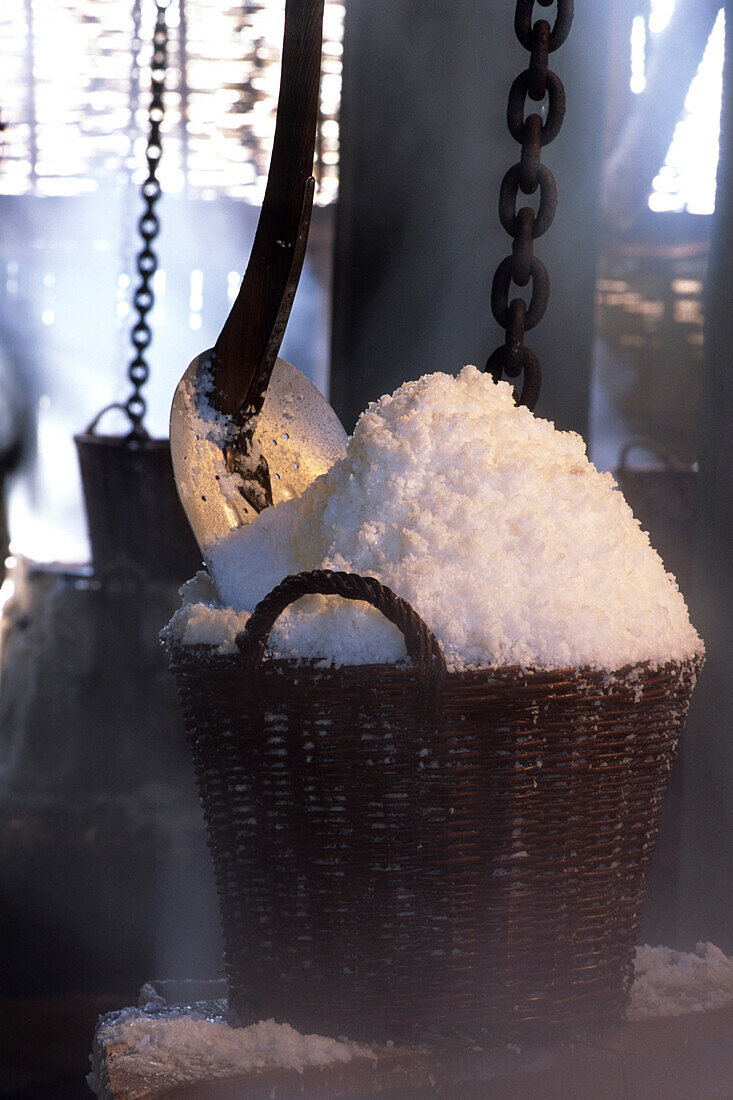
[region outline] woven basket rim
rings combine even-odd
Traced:
[[[682,670],[700,670],[705,660],[705,653],[699,653],[683,659],[671,659],[660,664],[649,660],[626,664],[617,669],[601,669],[590,666],[568,666],[561,668],[516,665],[496,666],[474,666],[458,669],[447,668],[447,681],[457,682],[488,678],[504,681],[531,681],[594,680],[602,682],[611,676],[615,682],[622,679],[669,675]],[[415,674],[416,666],[410,661],[337,665],[326,658],[276,658],[266,654],[261,665],[263,674],[296,672],[302,674],[358,675],[361,680],[367,672],[379,676],[398,673]],[[243,655],[237,651],[221,652],[219,646],[212,643],[199,643],[191,644],[166,639],[165,644],[172,665],[179,667],[244,667]]]

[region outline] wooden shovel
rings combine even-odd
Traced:
[[[345,452],[346,434],[328,402],[303,374],[278,356],[305,255],[315,184],[312,174],[318,113],[324,0],[286,0],[282,69],[275,136],[265,196],[247,269],[239,293],[214,347],[195,358],[178,385],[173,400],[170,425],[171,452],[178,491],[202,553],[233,528],[245,524],[266,507],[299,494],[316,477],[325,472]]]

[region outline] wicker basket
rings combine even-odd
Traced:
[[[581,669],[546,672],[509,668],[446,673],[440,647],[410,606],[370,578],[320,572],[289,578],[262,602],[238,642],[242,654],[223,657],[210,647],[174,647],[171,651],[206,819],[222,915],[231,1010],[239,1023],[272,1016],[303,1030],[365,1039],[504,1036],[593,1029],[619,1018],[626,1001],[645,882],[665,788],[700,662],[629,668],[613,675]],[[316,662],[261,659],[268,633],[283,607],[310,591],[368,600],[401,627],[414,665],[322,667]]]

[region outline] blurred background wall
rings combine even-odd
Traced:
[[[342,114],[342,158],[335,276],[332,393],[336,407],[350,426],[366,403],[405,380],[433,370],[455,371],[468,362],[483,366],[500,338],[488,304],[494,270],[512,246],[497,217],[499,187],[504,173],[518,158],[518,147],[506,128],[507,91],[526,62],[504,5],[465,0],[446,6],[352,0],[347,13]],[[610,5],[592,2],[578,5],[571,38],[552,60],[566,87],[571,110],[560,137],[542,153],[558,180],[560,205],[551,230],[534,248],[551,273],[552,305],[528,341],[544,365],[546,378],[538,413],[587,436],[593,336],[593,311]]]

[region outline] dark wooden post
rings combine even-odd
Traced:
[[[519,153],[506,128],[506,102],[511,81],[527,65],[527,55],[513,35],[513,4],[494,0],[453,0],[448,4],[427,4],[422,0],[349,0],[346,11],[341,143],[342,163],[334,278],[334,322],[331,399],[349,430],[365,404],[406,380],[434,370],[454,372],[469,361],[481,366],[504,335],[492,318],[489,301],[493,272],[511,247],[497,214],[499,184]],[[547,315],[526,341],[540,357],[545,379],[537,413],[586,435],[591,361],[598,183],[600,174],[606,37],[609,4],[594,0],[577,6],[571,37],[550,61],[568,90],[568,110],[561,136],[542,153],[557,178],[560,200],[556,221],[535,249],[549,269],[552,289]]]
[[[716,206],[706,293],[705,351],[700,421],[699,471],[699,520],[693,617],[707,644],[707,663],[696,690],[685,737],[685,801],[680,932],[692,947],[696,940],[711,940],[727,951],[733,950],[733,677],[730,658],[733,653],[733,312],[730,299],[733,275],[733,0],[726,3],[726,49]]]

